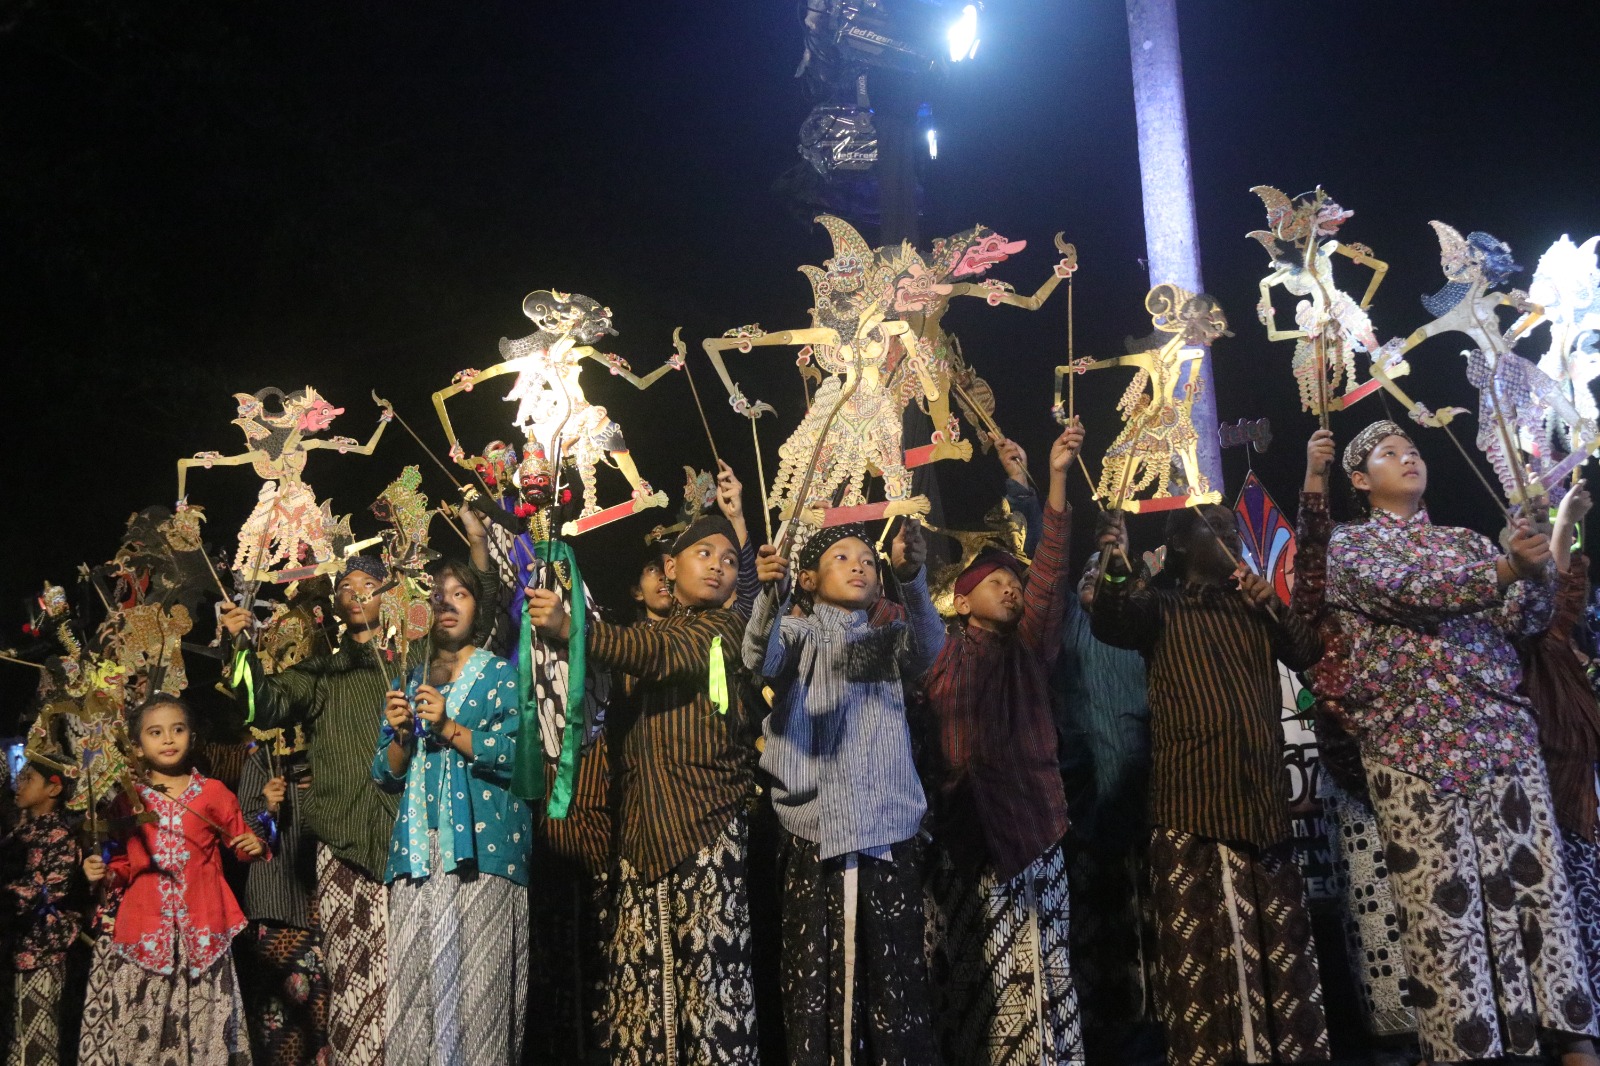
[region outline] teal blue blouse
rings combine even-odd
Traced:
[[[405,775],[391,773],[386,750],[395,734],[386,721],[382,726],[372,767],[372,776],[383,791],[402,794],[385,873],[386,883],[401,877],[424,879],[430,875],[428,832],[436,829],[444,872],[453,872],[464,866],[526,886],[532,835],[531,814],[524,803],[508,791],[520,720],[515,672],[507,662],[479,648],[468,661],[458,680],[440,687],[448,718],[471,731],[471,761],[433,734],[422,737]],[[422,681],[424,665],[417,666],[407,678],[407,693],[413,695]]]

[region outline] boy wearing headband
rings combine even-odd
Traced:
[[[928,670],[944,641],[944,627],[928,594],[923,537],[914,519],[903,525],[895,544],[907,618],[874,626],[868,615],[881,596],[880,561],[867,530],[855,524],[816,531],[799,553],[799,592],[811,602],[808,614],[789,614],[778,588],[789,567],[773,546],[762,547],[756,566],[764,585],[743,640],[743,662],[776,690],[772,713],[765,720],[761,767],[772,776],[772,800],[782,830],[779,852],[783,875],[782,991],[789,1062],[802,1066],[848,1061],[911,1065],[935,1060],[924,946],[920,844],[915,840],[926,808],[907,725],[904,685]]]
[[[744,616],[723,606],[734,593],[739,571],[737,531],[722,514],[699,518],[677,537],[664,571],[673,588],[674,610],[658,624],[625,626],[588,618],[584,637],[590,661],[633,678],[608,709],[607,746],[618,780],[616,918],[610,952],[611,981],[607,996],[611,1051],[618,1061],[756,1063],[758,1056],[746,873],[753,754],[738,658]],[[571,621],[554,591],[529,588],[526,601],[530,619],[545,639],[566,641]]]
[[[1342,467],[1370,513],[1366,521],[1335,527],[1328,548],[1327,599],[1349,641],[1350,680],[1343,704],[1355,725],[1400,919],[1399,931],[1424,1058],[1435,1063],[1537,1055],[1542,1034],[1561,1055],[1564,1066],[1595,1063],[1596,1016],[1572,895],[1562,863],[1549,785],[1513,639],[1542,633],[1552,616],[1551,544],[1525,517],[1514,520],[1504,550],[1476,531],[1432,525],[1424,501],[1429,471],[1409,433],[1391,421],[1369,425],[1346,447]]]
[[[1068,886],[1062,841],[1068,826],[1048,677],[1061,645],[1061,626],[1070,587],[1063,574],[1071,520],[1066,498],[1066,475],[1082,444],[1083,429],[1073,423],[1053,442],[1042,537],[1025,585],[1021,563],[1006,551],[982,552],[955,582],[955,604],[963,629],[947,642],[923,682],[931,718],[932,771],[929,778],[937,857],[930,865],[932,916],[938,934],[932,972],[943,1056],[950,1062],[1080,1062],[1083,1041],[1067,943]]]

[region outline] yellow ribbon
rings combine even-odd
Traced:
[[[710,676],[708,696],[717,713],[725,715],[730,704],[727,678],[720,636],[715,636],[711,642],[709,656]]]

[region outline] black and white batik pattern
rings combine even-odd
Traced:
[[[856,853],[820,860],[818,845],[784,832],[780,856],[783,867],[782,928],[782,979],[784,1026],[790,1066],[922,1066],[935,1061],[929,986],[924,951],[925,922],[922,880],[922,849],[913,840],[895,844],[887,857],[877,858]]]
[[[928,901],[930,972],[934,991],[935,1025],[947,1066],[1021,1066],[1039,1063],[1080,1064],[1084,1062],[1081,1020],[1071,969],[1069,937],[1069,889],[1065,853],[1058,842],[1009,882],[997,883],[990,869],[962,870],[942,854],[929,864]]]
[[[55,1066],[63,1060],[61,1015],[67,963],[63,960],[31,970],[16,972],[12,977],[12,994],[7,1005],[9,1017],[1,1027],[9,1042],[5,1066]],[[74,1004],[74,1014],[82,1008]]]
[[[1322,801],[1325,828],[1331,844],[1339,880],[1337,891],[1347,950],[1368,1031],[1375,1036],[1389,1036],[1416,1032],[1417,1022],[1410,1002],[1398,912],[1389,880],[1375,814],[1366,800],[1335,788]]]
[[[1563,863],[1572,893],[1577,926],[1590,976],[1592,998],[1600,1010],[1600,846],[1562,828],[1560,838]]]
[[[607,996],[612,1062],[629,1066],[715,1066],[759,1063],[748,897],[746,892],[747,816],[736,814],[718,839],[654,883],[647,884],[627,860],[620,858],[615,900],[615,923],[610,952],[611,981]]]
[[[330,994],[328,1006],[328,1043],[334,1061],[342,1066],[383,1066],[386,1028],[386,985],[388,970],[388,888],[336,857],[326,845],[317,844],[317,885],[313,904],[322,935]]]
[[[1368,759],[1366,769],[1395,897],[1403,915],[1402,940],[1423,1053],[1430,1061],[1473,1060],[1508,1055],[1537,1055],[1540,1029],[1590,1036],[1596,1033],[1588,970],[1562,861],[1543,765],[1513,766],[1467,794],[1438,792],[1426,780]]]
[[[474,1066],[517,1066],[521,1061],[526,1012],[529,963],[527,889],[506,879],[476,872],[463,876],[453,873],[436,873],[424,879],[398,878],[390,887],[390,971],[388,984],[386,1066],[432,1066],[436,1063],[470,1063]],[[429,830],[430,870],[442,870],[436,831]]]

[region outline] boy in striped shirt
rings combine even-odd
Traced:
[[[761,548],[756,569],[766,589],[758,598],[742,644],[745,666],[770,681],[777,695],[765,724],[761,767],[772,776],[772,801],[782,829],[779,852],[783,875],[782,994],[789,1063],[801,1066],[857,1061],[910,1066],[935,1060],[923,942],[921,850],[916,837],[927,806],[913,756],[903,685],[929,668],[944,641],[944,628],[927,591],[922,534],[913,519],[903,526],[894,546],[907,618],[874,625],[867,614],[881,596],[880,560],[866,530],[856,524],[825,528],[812,535],[799,554],[798,592],[811,603],[808,613],[790,614],[778,592],[789,566],[772,545]]]
[[[753,745],[738,652],[745,617],[726,606],[737,588],[740,539],[729,519],[719,514],[699,518],[677,537],[664,570],[675,597],[671,615],[654,625],[617,625],[590,617],[585,635],[589,660],[632,679],[609,707],[605,735],[618,782],[616,920],[609,953],[610,983],[607,998],[611,1053],[618,1062],[755,1064],[758,1058],[746,875],[749,801],[753,790]],[[526,593],[529,617],[544,639],[566,641],[571,624],[556,592],[531,587]]]
[[[1287,1063],[1329,1059],[1328,1035],[1304,885],[1292,853],[1283,762],[1278,662],[1300,671],[1321,658],[1323,641],[1258,575],[1237,568],[1241,540],[1231,508],[1210,505],[1174,511],[1168,520],[1166,566],[1151,585],[1134,587],[1125,555],[1110,553],[1093,603],[1092,634],[1112,646],[1138,650],[1146,657],[1152,742],[1150,863],[1157,930],[1156,1001],[1167,1035],[1169,1062],[1208,1066],[1241,1061]],[[1119,512],[1103,537],[1108,546],[1122,532]]]

